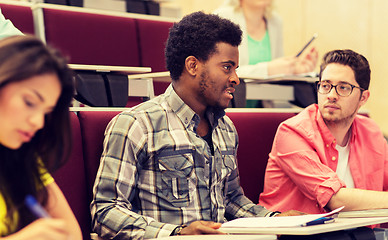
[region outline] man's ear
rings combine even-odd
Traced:
[[[364,92],[363,90],[360,98],[360,102],[361,106],[365,104],[369,98],[370,95],[370,91],[368,90],[364,90]]]
[[[193,56],[188,56],[185,60],[185,68],[190,75],[195,76],[197,74],[198,66],[199,62],[197,58]]]

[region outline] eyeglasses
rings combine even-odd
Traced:
[[[362,91],[366,90],[348,83],[340,83],[336,85],[334,85],[328,82],[324,81],[325,82],[318,81],[317,84],[317,91],[322,94],[326,94],[330,93],[333,87],[335,88],[336,92],[339,96],[347,97],[348,96],[352,93],[354,88],[358,88]]]

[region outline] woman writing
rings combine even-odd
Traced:
[[[73,96],[73,83],[71,73],[64,59],[54,50],[46,46],[39,40],[30,36],[16,36],[0,40],[0,239],[51,239],[55,240],[68,239],[76,240],[81,239],[81,231],[75,218],[64,196],[49,173],[60,166],[70,152],[71,143],[69,115],[68,108]],[[38,218],[30,209],[26,207],[25,200],[27,196],[34,196],[51,218]]]

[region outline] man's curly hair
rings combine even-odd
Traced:
[[[166,63],[167,68],[170,72],[172,80],[178,80],[183,71],[185,60],[188,56],[193,56],[200,60],[206,62],[211,55],[216,52],[216,44],[221,42],[229,44],[236,47],[240,45],[241,41],[242,32],[239,26],[226,19],[222,18],[217,15],[211,14],[206,14],[202,12],[195,12],[186,16],[179,22],[174,24],[172,28],[170,29],[165,51]]]

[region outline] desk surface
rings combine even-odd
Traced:
[[[139,73],[144,73],[151,72],[151,68],[149,67],[134,67],[118,66],[98,65],[93,65],[75,64],[68,64],[71,69],[76,70],[86,70],[100,72],[118,72],[126,74]]]
[[[238,74],[238,75],[240,79],[244,79],[246,83],[260,84],[267,83],[273,83],[294,82],[306,82],[313,83],[319,80],[319,78],[315,75],[311,74],[303,75],[278,75],[266,77],[264,78],[252,76],[250,75]]]
[[[341,230],[377,224],[388,222],[388,217],[373,217],[369,218],[336,218],[336,221],[332,223],[304,227],[295,227],[273,228],[221,228],[220,230],[226,233],[241,234],[271,234],[294,235],[310,235]]]
[[[188,235],[184,236],[183,235],[179,236],[173,236],[169,237],[157,238],[157,240],[270,240],[277,239],[277,235]]]
[[[241,74],[238,75],[240,79],[244,79],[246,83],[260,84],[269,83],[295,82],[315,82],[319,79],[316,77],[307,76],[301,75],[281,75],[273,76],[265,78],[257,78],[247,75],[240,75]],[[140,74],[134,74],[129,76],[130,79],[151,78],[156,81],[169,82],[171,82],[170,73],[167,71],[163,72],[156,72]]]
[[[163,71],[165,72],[155,72],[149,73],[137,74],[129,75],[128,78],[131,79],[136,79],[151,78],[155,81],[164,82],[171,82],[170,73],[167,71]]]

